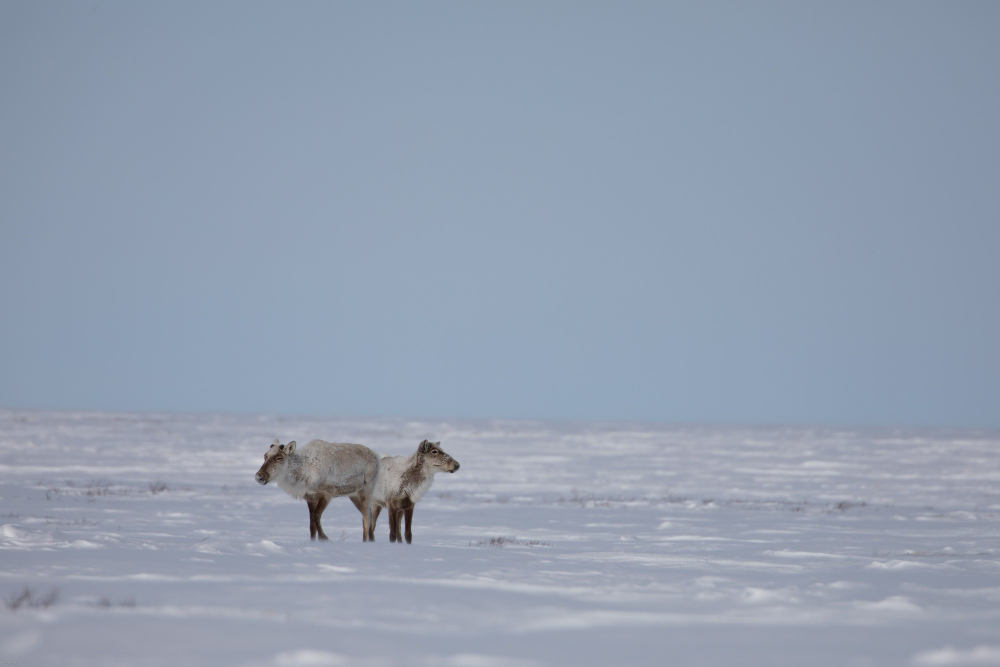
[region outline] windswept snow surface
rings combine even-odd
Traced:
[[[199,415],[56,413],[3,410],[0,414],[0,623],[0,661],[22,665],[407,665],[497,667],[540,665],[1000,665],[1000,433],[510,422],[437,422]],[[363,443],[385,454],[409,454],[424,437],[437,441],[462,464],[455,475],[441,474],[415,512],[413,545],[389,544],[384,513],[373,544],[361,542],[361,516],[346,498],[333,500],[322,519],[330,542],[309,542],[306,504],[252,479],[274,437],[304,443],[312,438]]]

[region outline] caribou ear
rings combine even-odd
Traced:
[[[294,451],[296,447],[296,441],[290,441],[285,447],[285,452],[288,454],[292,454]]]
[[[432,443],[425,439],[420,444],[418,451],[425,454],[430,451]]]
[[[271,446],[272,447],[278,446],[280,445],[280,441],[279,439],[275,439]]]

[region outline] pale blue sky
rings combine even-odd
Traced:
[[[0,4],[0,406],[116,410],[273,412],[306,414],[1000,427],[1000,2],[419,2],[48,2],[3,0]]]

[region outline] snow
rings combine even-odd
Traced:
[[[112,414],[0,410],[0,597],[0,661],[28,665],[408,665],[488,667],[555,665],[1000,665],[1000,432],[509,422],[457,422],[222,415]],[[389,544],[383,515],[373,544],[361,542],[361,518],[348,499],[335,499],[322,517],[330,542],[309,542],[306,504],[252,478],[273,439],[357,441],[385,454],[409,454],[424,437],[441,443],[462,465],[456,474],[440,474],[414,513],[414,544]]]

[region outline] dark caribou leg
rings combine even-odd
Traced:
[[[401,544],[403,540],[402,523],[404,510],[397,508],[395,511],[395,530],[396,542]]]
[[[372,517],[370,527],[370,540],[374,542],[374,531],[376,523],[382,508],[380,506],[373,503],[372,510]]]
[[[315,527],[320,540],[327,540],[329,539],[323,531],[320,520],[322,514],[329,502],[329,498],[325,496],[322,496],[317,499],[314,512],[315,522]]]
[[[407,544],[410,544],[412,541],[412,536],[411,527],[412,519],[414,508],[411,506],[405,510],[405,539]]]
[[[316,508],[316,498],[307,495],[306,500],[309,513],[309,520],[310,540],[316,540],[317,524],[315,508]]]
[[[396,542],[397,538],[397,524],[398,526],[397,517],[397,511],[391,505],[388,509],[389,531],[389,539],[390,543]]]
[[[362,496],[353,495],[348,496],[356,508],[362,515],[363,533],[363,541],[374,541],[374,518],[370,521],[366,532],[365,527],[365,517],[364,502],[365,498]],[[372,510],[377,509],[377,506],[372,503]]]
[[[371,505],[368,503],[368,513],[362,511],[362,542],[373,541],[371,525],[371,516],[370,511]],[[359,501],[363,508],[368,499],[363,494]]]
[[[376,506],[372,503],[371,503],[369,512],[367,516],[368,520],[367,525],[367,531],[366,535],[367,541],[371,542],[375,542],[374,533],[374,510]]]

